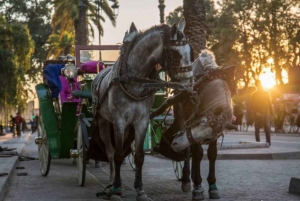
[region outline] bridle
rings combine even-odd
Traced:
[[[191,128],[198,124],[203,123],[207,123],[212,129],[213,134],[214,138],[207,140],[203,140],[196,143],[207,144],[217,139],[221,136],[224,129],[224,125],[225,115],[221,111],[218,115],[209,110],[204,110],[200,113],[197,113],[199,107],[201,103],[195,104],[196,101],[190,100],[185,103],[185,107],[188,108],[191,114],[188,119],[184,123],[184,130],[180,131],[177,135],[183,135],[185,132],[188,140],[191,144],[197,142],[193,137],[191,132]],[[231,93],[234,94],[236,90],[236,86],[234,78],[232,79],[233,76],[231,71],[228,72],[223,70],[225,68],[216,68],[214,69],[210,69],[200,76],[197,77],[193,89],[194,92],[198,93],[204,88],[204,84],[212,81],[216,79],[221,79],[226,81],[230,88]],[[195,99],[195,97],[192,98]]]
[[[192,65],[181,67],[180,64],[180,60],[181,54],[174,48],[176,47],[189,45],[188,43],[188,39],[182,40],[170,40],[168,34],[165,34],[165,30],[161,34],[163,35],[164,41],[167,41],[163,48],[161,67],[161,69],[156,72],[154,78],[147,79],[143,78],[132,77],[128,76],[128,65],[127,60],[130,52],[133,46],[129,44],[125,43],[123,44],[121,52],[119,66],[118,65],[119,72],[119,76],[113,80],[114,83],[118,83],[126,95],[132,99],[136,101],[143,100],[153,95],[157,90],[154,84],[160,84],[160,87],[164,86],[165,87],[170,87],[169,82],[165,82],[161,80],[157,80],[159,72],[164,71],[168,73],[172,80],[172,77],[179,73],[190,72],[192,71]],[[145,93],[138,96],[134,95],[125,85],[126,82],[148,83],[149,88]],[[193,57],[193,53],[191,50],[191,60]]]
[[[164,46],[163,55],[164,55],[162,65],[161,63],[162,69],[163,71],[167,71],[171,78],[176,74],[181,73],[188,72],[192,71],[192,65],[181,67],[180,64],[180,57],[181,57],[178,51],[175,50],[174,47],[177,47],[189,45],[188,43],[188,39],[187,39],[180,41],[174,40],[170,40],[169,43]],[[193,61],[193,52],[191,51],[191,61]],[[191,50],[193,50],[192,49],[190,46]]]

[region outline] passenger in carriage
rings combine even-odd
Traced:
[[[70,90],[69,81],[68,79],[61,75],[61,71],[65,66],[65,64],[50,64],[45,67],[43,74],[44,73],[45,82],[49,87],[52,93],[52,98],[57,101],[60,95],[61,103],[61,104],[66,101],[79,102],[80,102],[80,99],[76,99],[72,98],[72,95]],[[77,81],[77,77],[72,78],[72,86],[73,90],[80,90],[80,85]],[[71,62],[72,62],[72,58],[73,59],[71,55],[69,55],[66,57],[60,56],[58,60],[64,60],[64,63]]]

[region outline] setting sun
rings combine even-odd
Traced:
[[[273,73],[268,69],[269,70],[265,70],[261,75],[260,73],[259,79],[261,82],[263,87],[269,89],[275,86],[276,84],[275,77],[274,73]]]
[[[270,89],[276,85],[275,73],[270,71],[270,69],[266,69],[260,74],[259,79],[261,82],[263,87],[267,89]],[[284,85],[285,84],[288,82],[288,75],[287,71],[283,69],[281,74]]]

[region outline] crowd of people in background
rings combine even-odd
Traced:
[[[10,131],[13,135],[13,137],[21,137],[21,134],[25,132],[28,128],[27,127],[27,123],[24,118],[23,119],[19,112],[16,115],[16,116],[11,115],[10,118]],[[29,124],[30,124],[30,128],[32,132],[35,132],[37,128],[37,116],[33,116],[33,119],[30,119]]]

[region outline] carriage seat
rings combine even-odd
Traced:
[[[89,62],[82,63],[79,68],[82,74],[87,73],[99,73],[102,69],[103,71],[104,66],[103,62],[99,61],[87,61]]]

